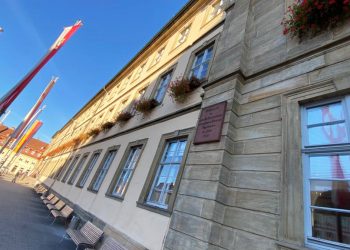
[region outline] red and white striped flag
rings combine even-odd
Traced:
[[[40,96],[37,101],[32,108],[25,117],[23,121],[17,126],[16,130],[12,133],[11,138],[18,138],[18,137],[27,126],[37,112],[39,108],[51,90],[58,79],[58,77],[53,77],[46,87],[45,89]]]
[[[78,21],[72,26],[64,28],[64,30],[59,37],[50,48],[48,52],[30,72],[18,83],[8,92],[0,99],[0,117],[17,97],[41,69],[58,51],[69,39],[82,25],[82,21]]]

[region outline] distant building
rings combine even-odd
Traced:
[[[76,214],[85,220],[89,219],[123,244],[128,249],[233,250],[349,249],[350,245],[350,37],[349,21],[301,41],[284,35],[281,22],[292,0],[238,0],[232,1],[192,0],[108,83],[62,128],[55,134],[39,167],[41,181],[74,207]],[[194,82],[178,81],[184,77],[189,79],[194,76],[200,80],[201,86],[195,89]],[[114,124],[115,117],[125,121]]]
[[[21,152],[11,164],[10,166],[5,164],[6,171],[11,174],[15,174],[19,171],[30,174],[32,170],[36,167],[36,165],[42,157],[43,153],[47,148],[48,144],[34,138],[32,138]],[[3,125],[0,125],[0,146],[3,146],[9,136],[13,131],[13,129]],[[5,160],[5,156],[7,156],[9,152],[9,148],[5,148],[5,150],[1,153],[0,157],[0,161]],[[10,150],[10,155],[9,160],[15,155]]]

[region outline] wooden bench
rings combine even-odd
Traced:
[[[59,200],[59,198],[55,196],[55,197],[50,200],[43,200],[43,203],[46,205],[50,204],[55,205]]]
[[[76,245],[76,249],[82,248],[90,248],[95,249],[96,245],[103,235],[103,231],[97,227],[89,221],[87,221],[80,230],[75,230],[70,228],[65,231],[68,235]]]
[[[55,195],[51,193],[52,194],[50,194],[47,196],[42,195],[40,198],[42,199],[40,200],[50,200],[54,198],[55,196]]]
[[[99,249],[102,250],[128,250],[124,247],[118,242],[112,238],[110,237],[108,237],[103,243]],[[85,248],[85,250],[94,250],[91,248]]]
[[[40,195],[41,195],[45,194],[48,190],[46,188],[42,187],[42,188],[36,190],[36,193]]]
[[[66,225],[67,223],[67,222],[70,217],[73,213],[74,209],[67,205],[60,211],[56,210],[51,210],[50,212],[51,214],[54,218],[53,222],[50,224],[54,224],[57,219],[63,220]]]
[[[47,207],[50,211],[52,210],[56,210],[60,211],[66,204],[61,200],[59,201],[54,205],[52,204],[48,204],[46,205]]]

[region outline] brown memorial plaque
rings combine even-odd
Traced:
[[[216,142],[220,141],[223,124],[226,110],[227,103],[226,101],[202,109],[199,120],[194,140],[194,144],[200,144],[212,142]]]

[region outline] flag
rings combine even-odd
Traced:
[[[72,26],[65,28],[59,37],[50,48],[48,52],[30,72],[18,83],[0,99],[0,117],[11,104],[29,83],[34,77],[41,69],[58,51],[69,39],[82,25],[82,21],[78,21]]]
[[[12,135],[9,137],[12,142],[10,146],[8,147],[12,150],[14,149],[21,139],[26,132],[28,128],[32,123],[46,107],[45,105],[37,111],[32,117],[23,129],[18,135],[18,137],[14,138],[12,136]],[[12,140],[13,138],[15,140]]]
[[[47,86],[40,96],[37,101],[32,108],[27,114],[22,122],[17,126],[16,130],[12,133],[11,137],[14,138],[18,138],[19,136],[23,131],[32,119],[33,117],[37,112],[42,103],[58,79],[58,77],[53,77],[52,79]]]
[[[32,139],[32,138],[40,128],[41,127],[43,123],[41,121],[37,120],[36,120],[31,127],[30,127],[26,133],[21,139],[18,143],[16,147],[15,147],[13,151],[15,154],[20,152],[22,148],[26,145],[28,141]]]

